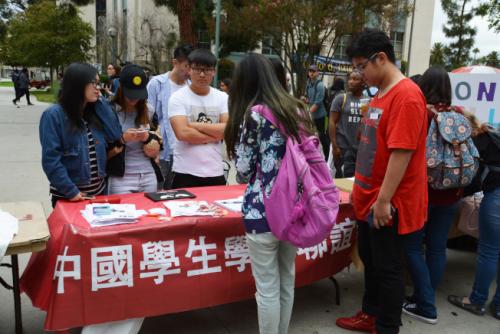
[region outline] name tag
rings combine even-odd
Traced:
[[[372,112],[371,114],[370,112],[370,119],[373,120],[378,120],[379,116],[379,114],[377,113]]]

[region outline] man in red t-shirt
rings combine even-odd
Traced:
[[[427,182],[425,148],[427,131],[426,106],[425,99],[419,88],[409,79],[402,74],[396,66],[393,46],[387,34],[377,30],[364,30],[348,49],[348,54],[355,68],[363,72],[366,83],[370,86],[376,86],[380,90],[371,102],[362,122],[360,142],[358,152],[352,200],[358,224],[358,243],[359,253],[365,267],[365,288],[362,311],[353,317],[337,319],[337,325],[346,329],[367,331],[374,333],[399,333],[404,292],[402,269],[403,244],[406,236],[422,229],[427,218]]]

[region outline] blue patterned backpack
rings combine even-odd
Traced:
[[[428,178],[428,182],[431,188],[439,190],[455,188],[463,188],[471,183],[479,167],[479,153],[471,138],[472,128],[467,118],[462,114],[461,110],[455,107],[448,107],[442,111],[438,112],[434,106],[428,106],[430,111],[434,112],[434,116],[431,121],[426,142],[426,155]]]

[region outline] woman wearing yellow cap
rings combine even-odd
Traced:
[[[120,194],[140,192],[155,192],[161,175],[157,162],[161,144],[161,138],[154,132],[155,128],[152,121],[153,111],[151,106],[147,105],[147,77],[143,69],[137,65],[131,64],[124,67],[120,74],[120,85],[112,103],[113,108],[122,128],[123,134],[121,144],[109,152],[108,171],[109,177],[109,194]]]

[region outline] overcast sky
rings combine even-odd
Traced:
[[[496,34],[491,30],[488,29],[488,25],[487,18],[476,17],[471,21],[471,25],[477,27],[477,33],[475,39],[475,43],[474,47],[477,47],[480,51],[479,55],[482,56],[494,51],[500,52],[500,34]],[[433,24],[432,43],[445,41],[445,37],[441,27],[447,22],[447,17],[441,7],[441,0],[435,0],[435,7]],[[472,1],[477,3],[477,0]]]

